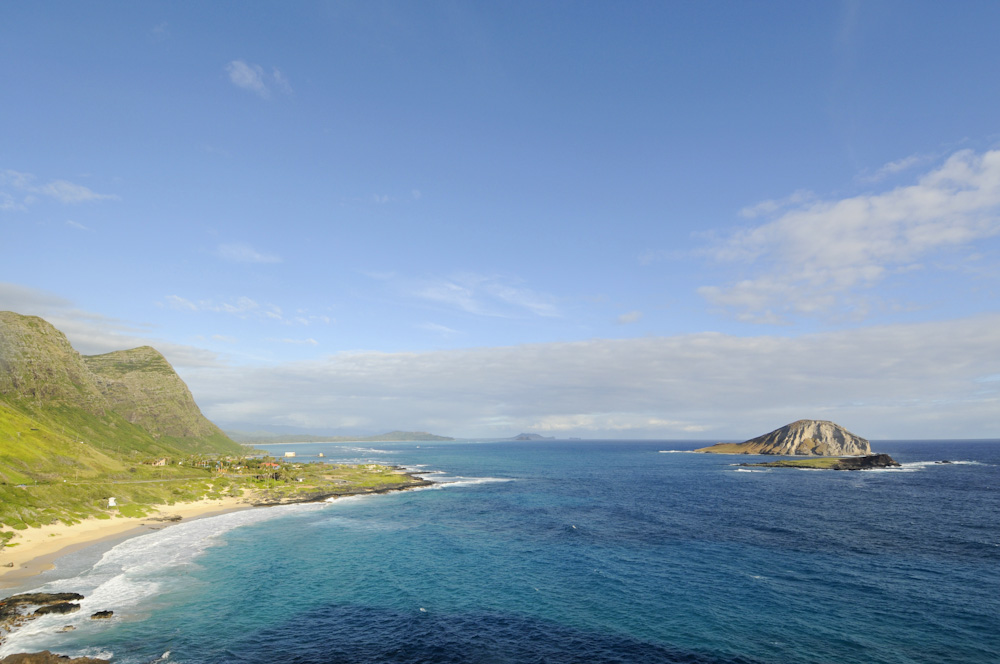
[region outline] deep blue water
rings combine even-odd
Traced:
[[[239,513],[183,524],[124,542],[97,559],[80,558],[67,578],[47,582],[48,589],[78,590],[89,596],[79,615],[40,619],[8,646],[80,654],[112,654],[115,662],[476,663],[823,663],[1000,662],[1000,442],[882,442],[873,446],[904,463],[903,470],[850,472],[736,469],[740,457],[661,452],[701,446],[674,442],[545,442],[350,445],[316,444],[274,447],[275,454],[294,449],[303,461],[321,450],[329,461],[377,461],[440,471],[441,488]],[[114,609],[116,616],[108,625],[86,620],[91,610]],[[75,620],[77,631],[55,635],[54,628]]]

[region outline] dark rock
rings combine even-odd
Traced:
[[[84,596],[77,593],[24,593],[26,594],[13,595],[0,601],[0,606],[7,605],[39,605],[57,602],[78,601],[84,599]]]
[[[43,607],[48,605],[82,600],[83,596],[77,593],[27,593],[8,597],[0,601],[0,623],[7,620],[20,616],[22,607],[33,606]]]
[[[862,457],[850,457],[834,459],[783,459],[775,462],[757,463],[743,463],[738,465],[743,466],[777,468],[802,468],[814,470],[860,470],[893,467],[897,467],[901,465],[886,454],[876,454]]]
[[[110,619],[113,615],[113,611],[109,610],[99,611],[91,615],[91,619],[94,620]]]
[[[0,660],[0,664],[107,664],[110,660],[85,657],[75,658],[71,658],[66,656],[58,655],[46,650],[38,653],[21,653],[10,655]]]
[[[34,611],[34,615],[38,616],[54,614],[67,614],[75,612],[80,609],[80,605],[69,602],[63,602],[61,603],[57,603],[45,605],[40,607]]]
[[[834,468],[837,470],[855,470],[894,467],[902,466],[887,454],[875,454],[870,456],[846,458],[840,460]]]
[[[934,463],[938,464],[951,464],[953,463],[949,460],[941,460]]]

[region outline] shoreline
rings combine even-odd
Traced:
[[[0,591],[21,587],[29,579],[54,568],[56,560],[88,547],[112,540],[126,539],[183,522],[242,510],[263,508],[286,504],[322,502],[331,498],[391,493],[429,486],[436,483],[404,471],[407,481],[376,488],[321,491],[306,496],[271,499],[265,496],[247,496],[216,498],[159,507],[155,513],[142,517],[113,517],[109,519],[90,518],[73,525],[58,523],[17,531],[6,547],[0,548]]]
[[[29,579],[54,568],[56,560],[82,549],[114,539],[124,539],[163,528],[185,521],[254,508],[245,498],[226,497],[172,505],[163,505],[156,513],[143,517],[115,517],[108,519],[90,518],[73,525],[58,523],[17,531],[7,546],[0,548],[0,591],[21,586]]]

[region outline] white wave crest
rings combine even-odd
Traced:
[[[200,554],[217,543],[219,536],[241,526],[258,523],[299,511],[323,508],[323,503],[290,505],[241,511],[189,521],[128,539],[108,550],[95,565],[74,577],[54,580],[38,588],[37,592],[78,592],[86,597],[79,602],[81,609],[73,614],[43,616],[33,620],[10,635],[0,650],[0,657],[17,652],[28,652],[55,648],[61,639],[53,632],[68,624],[77,629],[76,633],[101,629],[108,623],[89,620],[89,616],[98,611],[113,610],[117,616],[158,593],[167,579],[182,577],[177,570],[193,563]]]

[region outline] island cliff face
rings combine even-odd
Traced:
[[[799,420],[766,434],[741,443],[721,443],[694,451],[698,452],[730,454],[758,454],[792,456],[798,455],[817,456],[867,456],[872,454],[869,441],[853,434],[842,427],[830,421],[814,420]]]

